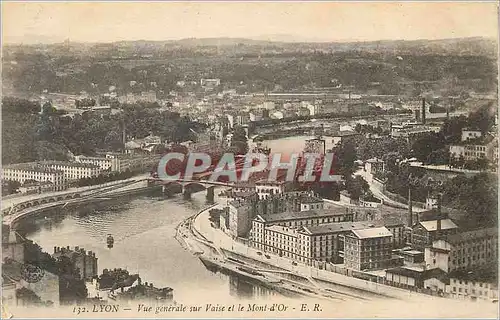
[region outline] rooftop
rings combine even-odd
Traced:
[[[473,138],[468,139],[464,141],[461,141],[453,145],[465,146],[470,145],[486,145],[496,140],[494,136],[490,134],[487,134],[484,136]]]
[[[480,268],[470,271],[463,271],[459,270],[453,271],[448,274],[449,278],[453,278],[457,279],[470,281],[485,282],[492,283],[497,287],[498,277],[498,273],[495,267],[483,267],[485,268]]]
[[[436,231],[437,229],[437,224],[438,220],[431,220],[427,221],[421,221],[420,224],[428,231]],[[455,229],[459,227],[450,219],[442,219],[441,222],[441,228],[442,230]]]
[[[324,234],[342,232],[354,230],[359,229],[363,229],[375,227],[373,223],[366,221],[361,222],[344,222],[330,223],[312,226],[303,226],[302,228],[306,233],[314,235],[319,234]]]
[[[93,164],[77,162],[56,161],[55,161],[45,161],[41,162],[38,162],[37,165],[42,166],[64,166],[71,167],[90,168],[101,168],[98,166]]]
[[[374,158],[366,160],[367,163],[383,163],[384,161],[380,159],[376,158]]]
[[[21,170],[30,172],[49,173],[56,174],[54,173],[59,173],[63,174],[63,172],[62,171],[46,167],[41,167],[39,166],[35,163],[19,163],[15,164],[12,164],[4,166],[3,169],[17,170]]]
[[[463,242],[470,240],[474,240],[480,238],[494,238],[494,237],[498,238],[498,230],[495,226],[490,228],[486,228],[465,232],[461,232],[447,237],[447,241],[453,244]]]
[[[312,218],[318,218],[334,216],[338,216],[348,214],[345,210],[337,208],[330,208],[328,209],[317,210],[313,210],[298,212],[287,212],[275,214],[265,215],[258,215],[262,220],[270,223],[275,222],[285,221],[292,220],[300,220]]]
[[[270,230],[281,233],[293,236],[296,236],[296,229],[294,229],[286,227],[274,225],[274,226],[267,227],[266,230]]]
[[[335,137],[342,137],[355,136],[360,134],[358,133],[353,131],[349,131],[345,130],[347,131],[338,131],[329,133],[328,136]]]
[[[361,239],[372,238],[387,237],[392,236],[392,234],[387,228],[383,227],[379,227],[377,228],[371,228],[354,230],[352,231],[356,237],[360,238]]]
[[[401,275],[416,279],[420,279],[424,280],[434,278],[440,279],[446,283],[450,283],[446,272],[438,268],[428,269],[427,270],[408,267],[397,267],[390,269],[386,270],[386,273],[389,273]]]
[[[300,198],[300,202],[303,204],[317,203],[321,203],[324,201],[320,198],[315,196],[305,195],[301,195]]]
[[[237,208],[250,206],[250,203],[246,201],[243,201],[246,199],[237,199],[239,200],[234,200],[229,202],[229,206],[231,206]]]

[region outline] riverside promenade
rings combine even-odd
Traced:
[[[435,299],[437,298],[418,293],[373,282],[346,276],[331,271],[323,270],[297,262],[266,252],[262,252],[232,238],[221,230],[212,227],[209,218],[209,209],[216,208],[223,208],[223,205],[218,204],[204,210],[191,218],[189,225],[192,229],[192,235],[196,237],[204,245],[210,244],[218,251],[222,251],[246,258],[245,263],[247,264],[253,260],[256,265],[268,265],[273,266],[284,271],[283,273],[293,274],[309,280],[316,285],[318,291],[339,290],[344,294],[348,294],[363,295],[367,297],[391,298],[408,300],[413,298],[424,299]],[[198,252],[203,251],[198,248]]]

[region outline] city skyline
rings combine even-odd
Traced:
[[[496,2],[470,3],[405,3],[379,3],[311,2],[307,3],[287,2],[268,2],[264,3],[246,2],[225,3],[219,2],[195,3],[177,2],[152,2],[147,4],[134,2],[120,3],[91,3],[3,2],[2,7],[2,36],[4,43],[57,43],[68,39],[75,42],[106,42],[143,40],[150,41],[163,41],[193,38],[241,38],[287,42],[337,42],[391,40],[413,40],[424,39],[431,40],[474,37],[498,38],[498,19]],[[81,23],[87,17],[92,18],[93,24]]]

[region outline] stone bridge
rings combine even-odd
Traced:
[[[209,203],[214,203],[214,191],[215,187],[222,186],[229,187],[233,186],[233,183],[212,181],[204,180],[194,180],[182,179],[169,181],[156,178],[149,178],[148,181],[148,185],[161,185],[162,189],[165,194],[182,193],[186,199],[189,199],[192,193],[204,190],[207,190],[206,198]]]
[[[45,204],[63,201],[68,201],[74,199],[82,198],[93,195],[98,194],[112,190],[114,188],[119,188],[131,182],[127,182],[103,187],[104,186],[91,187],[88,189],[83,189],[77,190],[61,193],[57,193],[49,195],[44,194],[34,195],[32,199],[22,201],[11,205],[3,209],[1,214],[5,215],[13,214],[26,209],[41,206]],[[145,179],[141,179],[133,182],[134,183],[142,181],[145,181]]]
[[[25,209],[33,207],[37,207],[45,204],[75,199],[80,198],[89,194],[89,192],[78,191],[80,192],[75,192],[63,194],[48,196],[32,199],[15,204],[11,207],[4,209],[4,214],[12,214]]]

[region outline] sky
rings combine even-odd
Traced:
[[[265,39],[269,36],[280,35],[299,41],[350,41],[437,39],[481,36],[498,38],[498,10],[496,2],[301,2],[96,2],[2,2],[2,38],[5,43],[61,42],[66,39],[79,42],[109,42],[125,40],[170,40],[186,38],[204,38],[223,37]]]

